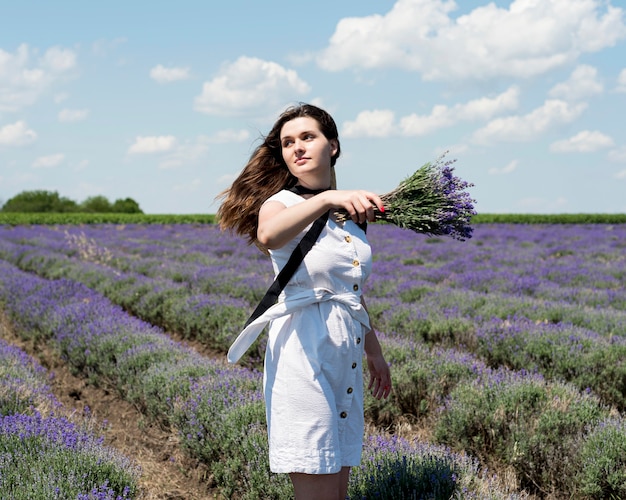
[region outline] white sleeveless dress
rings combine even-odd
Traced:
[[[247,349],[269,322],[268,340],[265,359],[264,384],[270,452],[271,472],[321,474],[337,473],[343,466],[355,466],[360,463],[364,431],[362,358],[365,335],[370,329],[369,318],[361,303],[362,287],[371,271],[371,249],[363,230],[351,221],[336,223],[331,216],[320,236],[280,296],[279,302],[246,328],[232,345],[227,359],[234,363]],[[270,251],[275,274],[282,269],[297,244],[309,228],[305,228],[301,234],[282,248]],[[284,190],[272,196],[268,201],[278,201],[289,207],[305,200],[297,194]]]

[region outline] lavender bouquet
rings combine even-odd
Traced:
[[[465,190],[473,185],[453,175],[454,169],[451,165],[457,160],[445,160],[445,152],[434,162],[428,162],[399,184],[394,190],[381,196],[384,206],[384,213],[375,207],[376,220],[391,223],[401,228],[409,229],[419,233],[430,235],[446,235],[461,241],[471,238],[473,229],[470,225],[471,216],[476,214],[474,207],[475,202]],[[347,220],[348,216],[346,211],[339,210],[335,214],[338,221]]]

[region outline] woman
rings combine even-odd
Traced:
[[[373,204],[383,211],[382,201],[377,194],[361,190],[336,190],[334,166],[341,151],[336,124],[330,115],[316,106],[303,104],[288,109],[282,114],[232,186],[222,194],[224,201],[218,212],[221,228],[234,230],[270,254],[275,273],[282,269],[295,247],[314,221],[330,210],[330,216],[317,241],[282,292],[278,303],[244,329],[229,351],[229,361],[234,362],[244,353],[269,321],[270,325],[265,358],[264,382],[270,453],[270,468],[275,473],[289,473],[297,499],[346,499],[350,467],[360,463],[364,430],[362,358],[365,351],[370,376],[369,387],[376,398],[387,398],[391,390],[391,376],[375,332],[370,325],[361,289],[371,270],[371,253],[362,224],[374,220]],[[337,209],[345,209],[352,219],[338,223],[332,214]]]

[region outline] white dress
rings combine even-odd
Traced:
[[[343,466],[357,466],[360,462],[364,430],[362,361],[365,336],[370,329],[369,318],[361,303],[362,286],[371,272],[371,249],[364,233],[354,222],[336,223],[331,217],[314,245],[285,288],[277,303],[244,330],[230,348],[228,359],[234,363],[255,340],[266,324],[270,322],[265,360],[264,384],[269,440],[271,471],[278,473],[299,472],[313,474],[337,473]],[[297,244],[309,228],[282,248],[270,252],[275,273],[282,269]],[[288,207],[304,201],[298,194],[283,190],[267,200],[280,202]]]

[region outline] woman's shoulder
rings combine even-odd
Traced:
[[[265,202],[266,203],[270,201],[277,201],[283,204],[288,207],[294,205],[303,201],[302,197],[291,191],[284,189],[274,194],[268,198]]]

